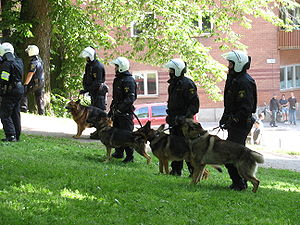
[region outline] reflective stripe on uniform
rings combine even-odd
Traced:
[[[10,73],[6,72],[7,71],[2,71],[1,75],[1,79],[6,80],[4,81],[8,81],[10,76]]]

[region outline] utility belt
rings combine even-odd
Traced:
[[[11,82],[13,83],[5,84],[1,84],[0,87],[0,95],[4,95],[8,94],[13,90],[17,88],[18,90],[18,88],[22,88],[22,86],[23,86],[21,82]]]

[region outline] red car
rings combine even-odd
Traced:
[[[166,111],[167,107],[167,103],[151,103],[149,104],[145,104],[135,105],[135,109],[136,108],[134,112],[137,116],[142,124],[143,125],[145,125],[148,120],[151,121],[151,125],[154,126],[160,125],[162,124],[166,124],[166,118],[167,114]],[[139,126],[139,123],[135,117],[134,118],[134,125]],[[196,119],[196,114],[194,117],[195,121]]]

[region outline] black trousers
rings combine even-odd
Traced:
[[[183,168],[183,160],[179,161],[173,161],[171,162],[171,166],[172,170],[179,172],[181,172]],[[181,128],[177,126],[173,126],[170,130],[170,134],[173,135],[179,136],[183,136],[183,134]],[[193,168],[190,162],[186,162],[188,169],[191,174],[193,173]]]
[[[133,131],[134,127],[133,119],[133,115],[131,114],[127,115],[121,116],[114,116],[113,119],[113,127],[126,130]],[[134,151],[132,148],[128,147],[121,147],[115,149],[116,154],[121,155],[123,155],[124,151],[126,152],[126,156],[129,157],[133,157],[133,153]]]
[[[106,110],[106,100],[105,96],[101,95],[90,95],[91,97],[91,105],[95,107],[99,108],[103,110]]]
[[[44,88],[43,86],[29,85],[28,84],[27,91],[23,97],[22,96],[21,104],[21,108],[22,112],[27,112],[28,110],[28,95],[32,94],[33,92],[35,99],[35,101],[37,105],[38,113],[39,115],[43,115],[45,112],[44,94]]]
[[[16,95],[12,96],[3,96],[0,108],[0,116],[3,127],[4,132],[6,136],[6,137],[15,136],[17,140],[19,140],[21,132],[20,108],[20,101],[22,97],[22,95]]]
[[[228,135],[227,140],[230,141],[237,143],[238,143],[245,146],[246,140],[249,133],[252,127],[252,124],[249,124],[244,127],[232,127],[228,129]],[[230,177],[233,183],[239,185],[239,184],[243,184],[244,180],[243,179],[239,174],[237,168],[232,164],[225,164],[225,166],[227,169]]]

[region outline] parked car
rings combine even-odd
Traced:
[[[167,103],[152,103],[148,104],[145,104],[135,105],[135,109],[136,108],[134,112],[137,116],[142,124],[143,125],[145,125],[148,120],[151,121],[151,125],[153,126],[157,126],[162,124],[166,124],[166,118],[167,114],[166,111],[167,107]],[[139,126],[140,125],[136,118],[134,116],[134,124],[135,126]],[[196,121],[196,114],[194,118]]]
[[[136,108],[134,112],[137,116],[142,124],[143,125],[145,125],[148,120],[151,121],[151,125],[160,125],[166,123],[166,121],[165,120],[167,115],[166,111],[167,107],[167,103],[151,103],[149,104],[145,104],[135,105],[135,109]],[[134,125],[139,125],[139,123],[135,117],[134,118]]]

